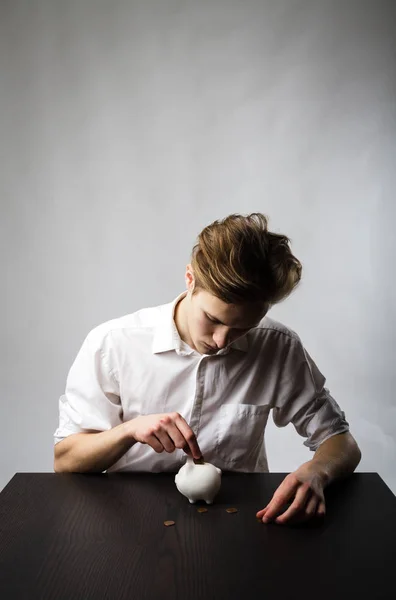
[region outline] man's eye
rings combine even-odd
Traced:
[[[219,322],[217,321],[214,319],[213,319],[207,315],[206,314],[207,319],[213,323],[215,324]]]

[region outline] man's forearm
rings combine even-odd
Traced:
[[[101,472],[107,469],[120,459],[135,442],[130,433],[130,429],[127,422],[107,431],[92,433],[80,433],[71,435],[66,438],[57,444],[54,449],[54,468],[55,472]]]
[[[326,486],[335,480],[346,476],[350,474],[355,470],[361,459],[361,452],[356,442],[350,432],[345,433],[333,436],[321,444],[311,461],[318,466],[324,477]]]

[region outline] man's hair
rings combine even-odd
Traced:
[[[249,302],[267,302],[272,305],[284,299],[294,290],[301,278],[302,265],[292,253],[289,245],[291,240],[286,236],[268,231],[268,219],[263,213],[253,213],[246,216],[233,214],[221,220],[217,220],[203,229],[198,237],[197,243],[193,248],[191,262],[195,278],[194,294],[200,288],[230,304],[239,304]]]

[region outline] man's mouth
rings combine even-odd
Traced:
[[[212,348],[214,347],[210,346],[209,345],[205,343],[206,347],[213,351],[217,351],[217,348]]]

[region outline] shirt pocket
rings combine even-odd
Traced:
[[[234,464],[238,462],[248,464],[251,460],[256,458],[263,449],[264,443],[264,434],[271,405],[229,404],[221,405],[217,418],[215,432],[215,438],[216,454],[224,461],[228,463]]]

